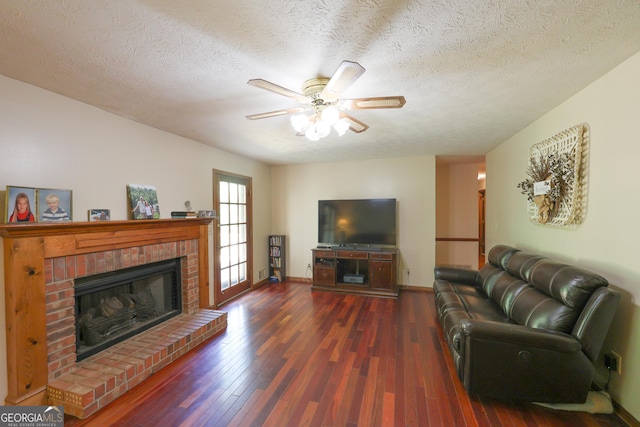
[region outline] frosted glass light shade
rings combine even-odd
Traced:
[[[349,120],[345,118],[342,118],[335,123],[334,128],[338,134],[340,136],[344,135],[349,128],[350,126]]]
[[[331,106],[329,106],[324,109],[322,113],[322,121],[329,125],[330,126],[334,125],[338,120],[339,118],[339,112],[335,107]]]
[[[313,141],[317,141],[321,138],[320,137],[317,131],[317,127],[315,123],[309,126],[305,133],[305,135],[309,140]]]
[[[292,125],[297,132],[302,132],[305,127],[305,126],[309,125],[309,118],[304,114],[297,114],[292,116],[291,116],[290,120]]]
[[[320,138],[324,138],[330,134],[331,129],[330,125],[325,122],[322,120],[316,122],[316,125],[317,133]]]

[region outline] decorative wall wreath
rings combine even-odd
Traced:
[[[573,167],[574,160],[571,153],[553,154],[554,153],[536,158],[532,158],[529,166],[527,170],[528,178],[516,185],[521,189],[521,193],[526,195],[529,202],[533,202],[537,208],[538,222],[544,224],[556,216],[556,214],[560,207],[560,201],[566,197],[573,185],[575,179],[575,175]],[[542,183],[539,187],[543,188],[543,192],[535,191],[535,183]]]
[[[537,223],[563,226],[580,223],[583,217],[586,200],[586,158],[588,143],[588,128],[585,123],[571,128],[531,147],[527,172],[528,178],[516,184],[523,194],[527,196],[530,220]]]

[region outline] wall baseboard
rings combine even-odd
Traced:
[[[251,287],[251,289],[257,289],[269,283],[269,279],[267,278],[266,278],[254,283]]]
[[[295,277],[287,276],[286,281],[288,281],[301,282],[310,284],[312,283],[312,279],[311,278],[307,278]]]
[[[400,291],[404,290],[408,291],[429,292],[433,292],[433,288],[429,287],[424,287],[405,285],[398,285]]]
[[[612,400],[613,405],[615,414],[624,422],[630,427],[640,427],[640,422],[617,402],[614,400]]]

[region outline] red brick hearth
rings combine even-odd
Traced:
[[[81,418],[85,418],[108,404],[156,372],[226,328],[226,313],[221,311],[202,309],[193,314],[182,314],[75,364],[69,373],[49,382],[47,388],[49,405],[63,405],[65,413]]]
[[[168,364],[227,327],[226,313],[208,308],[208,220],[159,220],[155,221],[124,221],[105,223],[36,224],[24,226],[1,226],[0,231],[4,243],[7,326],[8,394],[4,403],[11,405],[63,405],[66,413],[82,418],[92,414]],[[78,278],[176,258],[180,260],[182,299],[182,313],[156,326],[76,363],[76,342],[74,281]]]

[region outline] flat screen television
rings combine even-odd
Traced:
[[[318,245],[341,245],[355,246],[359,245],[396,246],[396,199],[357,199],[353,200],[318,200]]]

